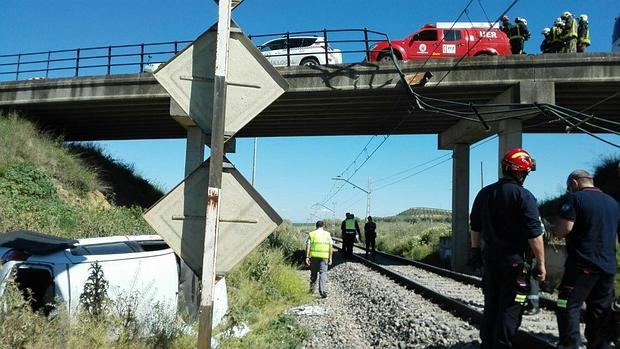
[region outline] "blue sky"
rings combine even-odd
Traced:
[[[4,0],[0,17],[0,54],[179,40],[191,40],[215,23],[217,15],[215,3],[209,0],[172,2],[163,0],[131,1],[110,0],[106,1],[66,0],[56,2],[40,0]],[[367,28],[388,33],[393,39],[402,38],[426,23],[454,21],[468,2],[439,0],[425,2],[408,0],[369,1],[335,0],[300,1],[296,0],[246,0],[232,15],[246,34],[259,34],[323,29]],[[297,222],[314,220],[313,214],[330,218],[331,212],[312,209],[314,203],[322,201],[334,184],[330,178],[341,173],[369,140],[370,136],[354,137],[320,137],[310,138],[290,137],[258,139],[257,188],[282,216]],[[451,208],[451,169],[450,152],[436,150],[437,136],[392,136],[350,181],[364,188],[371,177],[375,187],[386,186],[372,195],[372,215],[383,216],[395,214],[407,208],[417,206]],[[537,159],[538,169],[525,184],[540,199],[556,195],[563,190],[566,175],[574,168],[591,169],[600,158],[620,155],[616,148],[584,135],[525,135],[523,145]],[[526,44],[526,52],[536,53],[541,40],[540,31],[566,10],[575,14],[588,13],[590,20],[592,41],[591,51],[610,51],[613,20],[620,13],[620,4],[617,0],[532,2],[520,0],[508,14],[512,17],[519,16],[526,17],[533,37]],[[185,140],[180,140],[100,142],[113,157],[134,165],[140,174],[167,190],[183,179]],[[497,139],[473,145],[471,153],[471,200],[480,188],[480,167],[482,162],[485,185],[497,179]],[[337,217],[342,217],[347,210],[363,216],[366,204],[365,193],[347,185],[327,206],[335,204]],[[486,19],[482,6],[490,18],[498,17],[512,1],[500,0],[473,0],[468,12],[471,21],[482,21]],[[248,179],[251,175],[253,139],[240,139],[237,143],[237,153],[229,157]],[[607,140],[620,144],[620,136],[605,135]],[[413,173],[410,178],[389,186],[385,185]],[[439,159],[425,166],[413,168],[433,159]],[[399,176],[389,176],[408,169],[412,169]],[[371,143],[376,145],[381,140],[378,136]]]

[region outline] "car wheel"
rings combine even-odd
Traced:
[[[491,56],[491,54],[487,52],[481,52],[477,54],[475,55],[477,56]]]
[[[393,62],[393,59],[392,54],[388,51],[386,51],[379,54],[378,59],[379,62]],[[397,60],[400,60],[400,57],[397,55],[399,54],[394,53],[395,56]]]
[[[304,58],[300,63],[301,66],[315,66],[319,65],[319,63],[317,59],[312,57],[308,58]]]

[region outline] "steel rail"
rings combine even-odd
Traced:
[[[459,301],[435,291],[432,289],[412,280],[405,276],[360,256],[354,254],[353,257],[370,268],[388,277],[406,288],[415,292],[437,304],[442,308],[452,313],[463,320],[475,326],[480,326],[483,314],[475,309]],[[514,342],[515,348],[532,349],[530,348],[545,349],[556,349],[555,345],[537,336],[521,330],[519,330],[514,338]],[[462,279],[473,281],[472,279],[466,277]],[[403,258],[402,261],[406,262],[411,261]],[[381,253],[391,258],[392,255]],[[341,239],[333,238],[335,240],[341,242]],[[438,269],[442,269],[433,266],[429,266]],[[365,249],[356,245],[357,248]],[[336,246],[337,250],[342,248]],[[465,274],[455,273],[465,276]]]
[[[482,281],[480,277],[457,272],[428,264],[423,262],[416,261],[399,256],[380,251],[376,251],[376,253],[389,259],[393,259],[405,264],[414,266],[419,268],[460,282],[466,284],[478,287],[482,287]],[[555,311],[556,307],[556,301],[548,297],[540,296],[540,306],[552,311]],[[365,247],[355,243],[355,247],[365,250],[367,249]],[[332,238],[338,242],[342,242],[340,238]]]

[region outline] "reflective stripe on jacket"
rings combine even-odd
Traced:
[[[525,38],[521,33],[520,27],[517,23],[517,25],[512,25],[509,31],[510,35],[509,39],[512,40],[519,39],[524,40]]]
[[[329,259],[329,254],[331,242],[331,237],[329,232],[320,228],[316,230],[309,233],[310,243],[310,258],[316,258]]]

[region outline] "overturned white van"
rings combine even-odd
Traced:
[[[75,313],[92,265],[96,262],[100,265],[108,285],[108,297],[113,301],[128,297],[137,297],[136,312],[147,313],[154,304],[172,311],[177,311],[180,282],[179,278],[181,261],[162,239],[156,235],[120,236],[71,240],[30,231],[15,231],[0,235],[0,297],[3,292],[8,278],[14,277],[19,288],[24,291],[29,288],[32,299],[31,304],[33,310],[47,313],[51,310],[47,305],[58,299],[62,300],[70,315]],[[215,299],[218,310],[214,316],[214,323],[219,322],[227,310],[226,287],[222,281],[216,287]]]

